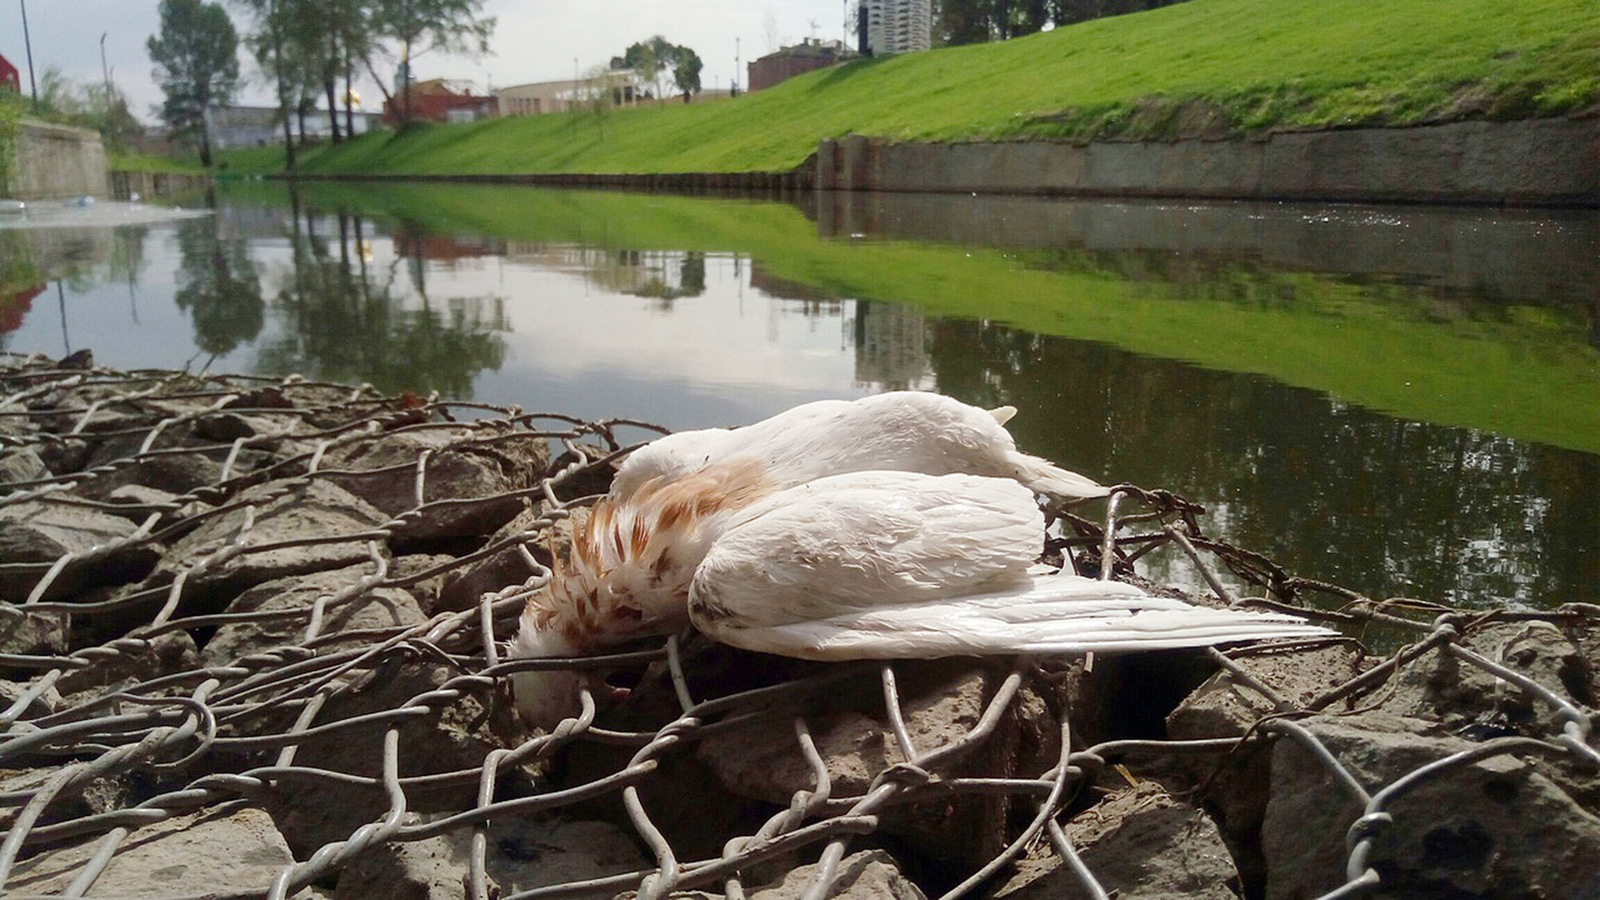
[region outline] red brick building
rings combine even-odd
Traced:
[[[838,41],[821,42],[814,39],[808,39],[801,44],[784,48],[747,64],[748,90],[754,91],[770,87],[802,73],[830,66],[844,61],[853,54]]]
[[[499,103],[495,97],[474,95],[468,89],[463,91],[452,88],[444,79],[433,79],[427,81],[413,82],[407,92],[403,89],[396,91],[392,99],[385,102],[383,109],[383,121],[391,126],[400,124],[406,117],[404,113],[408,102],[412,119],[440,122],[470,121],[497,116]]]
[[[19,70],[2,55],[0,55],[0,88],[8,88],[19,93],[21,92],[20,77]]]

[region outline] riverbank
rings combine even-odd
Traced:
[[[1593,205],[1598,203],[1596,116],[1600,96],[1600,10],[1579,0],[1543,0],[1522,5],[1470,0],[1444,11],[1428,0],[1371,5],[1342,0],[1304,7],[1259,0],[1192,0],[1148,12],[1087,22],[1015,40],[863,61],[803,75],[769,89],[714,104],[671,104],[504,118],[463,125],[417,125],[303,153],[298,177],[407,177],[700,190],[742,188],[1014,192],[1094,195]],[[281,172],[282,151],[257,149],[222,155],[229,176]]]
[[[0,690],[8,700],[0,886],[13,895],[48,895],[72,885],[110,895],[132,893],[174,871],[214,893],[257,894],[278,878],[290,894],[312,885],[338,899],[478,885],[478,897],[561,885],[565,896],[741,887],[766,900],[792,897],[820,878],[848,897],[1054,897],[1089,889],[1208,898],[1317,896],[1355,883],[1399,896],[1581,896],[1600,876],[1600,828],[1592,775],[1600,609],[1573,605],[1546,612],[1459,613],[1416,600],[1382,603],[1290,574],[1203,535],[1204,512],[1166,494],[1127,490],[1111,544],[1098,532],[1107,510],[1069,521],[1064,553],[1087,572],[1110,545],[1119,578],[1135,580],[1149,553],[1189,555],[1165,524],[1199,547],[1194,564],[1249,569],[1262,605],[1285,608],[1373,639],[1389,633],[1410,642],[1386,654],[1349,639],[1107,658],[822,664],[744,653],[694,637],[604,660],[633,690],[607,694],[547,735],[516,720],[505,693],[510,673],[535,664],[504,662],[500,648],[584,500],[608,486],[611,451],[651,430],[306,380],[106,370],[84,351],[66,359],[6,357],[1,372],[0,540],[13,549],[0,567]]]

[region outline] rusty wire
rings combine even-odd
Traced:
[[[1286,739],[1299,743],[1364,810],[1348,829],[1345,883],[1328,896],[1361,896],[1383,884],[1367,860],[1392,820],[1394,798],[1488,756],[1555,755],[1596,766],[1593,712],[1461,643],[1485,618],[1419,604],[1387,604],[1285,572],[1271,561],[1201,534],[1195,506],[1169,494],[1119,486],[1099,523],[1062,512],[1078,569],[1113,578],[1158,546],[1185,553],[1223,604],[1288,609],[1329,623],[1379,623],[1413,632],[1415,643],[1297,707],[1218,650],[1210,658],[1275,709],[1240,739],[1107,741],[1077,750],[1063,715],[1059,756],[1049,770],[1012,777],[964,776],[949,764],[987,742],[1039,671],[1036,661],[1019,657],[985,701],[975,726],[953,742],[921,747],[908,730],[895,665],[835,665],[775,683],[700,698],[680,641],[583,660],[507,660],[498,644],[513,635],[524,599],[548,580],[546,547],[559,525],[595,497],[579,487],[628,449],[618,432],[643,441],[661,429],[628,420],[586,422],[569,416],[411,396],[388,398],[371,389],[285,378],[118,372],[13,356],[0,361],[0,449],[68,453],[77,445],[125,444],[118,456],[73,470],[0,483],[0,511],[32,503],[134,514],[138,526],[123,536],[47,560],[0,560],[0,576],[27,588],[0,606],[0,616],[124,617],[137,623],[113,637],[77,629],[65,649],[0,654],[0,666],[20,680],[17,696],[0,714],[0,769],[49,771],[43,783],[0,793],[0,890],[28,856],[77,840],[94,848],[65,893],[81,897],[140,829],[239,800],[266,804],[294,784],[378,792],[385,805],[373,820],[303,854],[250,896],[285,897],[329,879],[372,848],[459,832],[472,836],[467,895],[492,897],[486,866],[489,825],[509,818],[556,812],[602,797],[616,798],[655,864],[619,874],[521,891],[514,899],[607,896],[630,889],[647,899],[700,887],[744,897],[743,872],[806,849],[821,856],[806,897],[826,897],[852,839],[875,834],[890,808],[959,795],[1008,795],[1034,809],[994,858],[948,889],[946,897],[977,896],[1029,846],[1053,848],[1090,897],[1108,896],[1061,826],[1072,795],[1115,758],[1217,758],[1252,743]],[[1555,711],[1551,734],[1499,739],[1427,764],[1386,785],[1363,785],[1297,717],[1368,692],[1418,660],[1442,653],[1487,672]],[[674,754],[720,731],[763,719],[787,724],[813,782],[749,833],[730,837],[716,857],[683,860],[638,793]],[[585,689],[579,714],[545,734],[530,730],[491,749],[477,765],[405,775],[406,728],[465,702],[504,710],[508,676],[533,669],[637,668],[650,664],[665,671],[679,711],[649,730],[618,730],[597,725],[597,699]],[[297,607],[221,612],[196,604],[196,585],[241,559],[293,549],[353,543],[364,551],[363,573]],[[825,703],[836,684],[875,673],[897,762],[887,766],[856,796],[840,795],[803,711]],[[301,486],[338,478],[412,479],[411,506],[382,523],[350,531],[256,541],[261,511]],[[384,590],[414,587],[507,551],[522,560],[522,576],[485,589],[464,609],[440,609],[419,623],[359,631],[329,630],[334,618]],[[75,672],[115,672],[118,663],[152,653],[163,638],[243,624],[290,625],[295,636],[233,658],[53,697]],[[484,496],[428,499],[429,462],[437,452],[542,442],[567,454],[523,486]],[[517,532],[452,544],[451,558],[419,571],[395,572],[387,547],[427,516],[481,510],[510,501],[529,513]],[[233,512],[242,517],[231,538],[200,548],[176,570],[85,594],[55,590],[78,573],[131,551],[162,548]],[[94,490],[103,480],[183,456],[219,462],[219,478],[171,497],[112,503]],[[451,673],[437,684],[364,712],[329,718],[330,703],[362,693],[397,665],[431,663]],[[614,771],[552,790],[527,774],[572,747],[587,745],[631,748],[631,759]],[[379,435],[441,433],[450,440],[401,464],[365,470],[329,466],[331,456]],[[341,771],[297,761],[311,741],[382,730],[368,773]],[[100,778],[158,772],[159,788],[116,808],[50,816]],[[471,790],[474,800],[421,821],[410,815],[417,794],[451,787]],[[223,415],[252,417],[255,433],[208,441],[176,438]],[[1272,596],[1236,599],[1213,572],[1205,554]],[[1513,618],[1595,623],[1599,609],[1572,607]],[[1335,595],[1348,603],[1342,610],[1303,605],[1304,592]]]

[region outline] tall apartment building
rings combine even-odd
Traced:
[[[932,17],[932,0],[863,0],[866,4],[868,45],[873,55],[882,56],[930,49],[931,43]]]

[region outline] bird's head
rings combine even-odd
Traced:
[[[773,491],[758,462],[747,460],[720,465],[676,479],[653,478],[625,498],[608,498],[595,505],[586,521],[575,531],[566,559],[557,558],[549,589],[530,598],[511,650],[512,657],[556,657],[577,655],[642,637],[677,632],[688,626],[687,594],[696,568],[732,514]],[[588,676],[559,670],[518,672],[512,685],[519,709],[529,723],[548,728],[578,709],[578,692]]]

